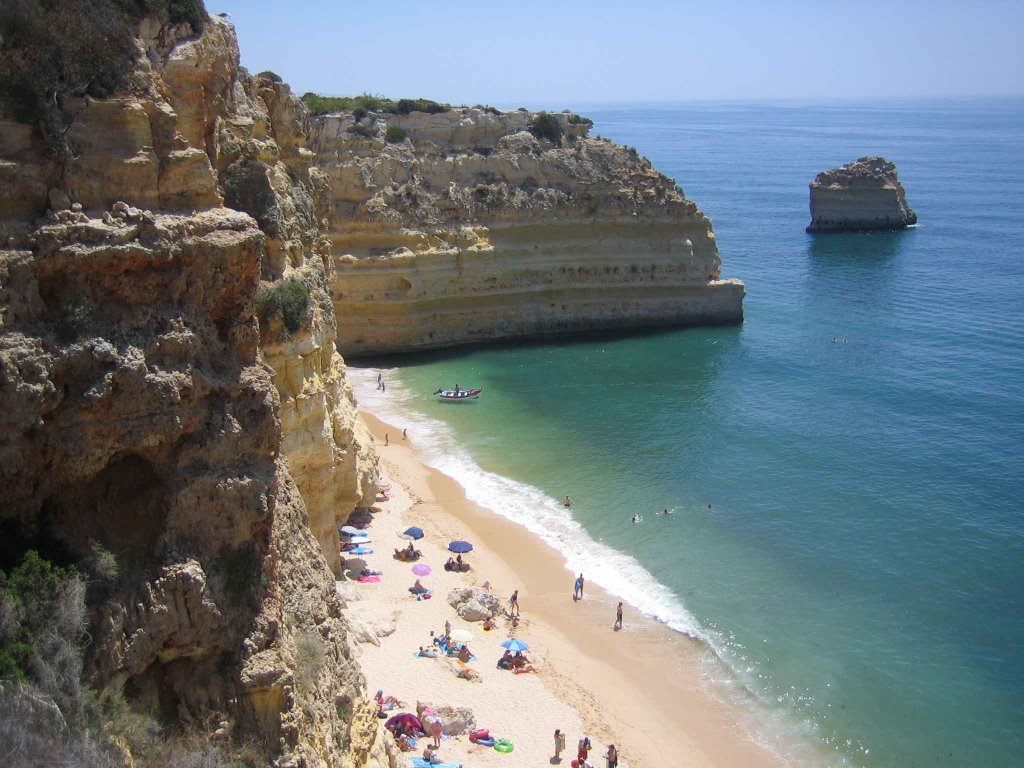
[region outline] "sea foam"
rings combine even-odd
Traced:
[[[583,573],[586,578],[641,612],[692,638],[708,640],[695,619],[671,590],[659,582],[634,558],[593,539],[562,503],[535,487],[483,469],[466,450],[461,448],[451,428],[443,422],[416,411],[412,404],[416,396],[401,385],[394,370],[349,368],[349,374],[360,408],[393,425],[409,425],[415,433],[417,457],[426,464],[452,478],[462,486],[470,500],[528,529],[565,557],[567,571],[572,574]],[[377,372],[383,372],[388,387],[384,393],[376,389]],[[572,580],[567,573],[567,584]]]

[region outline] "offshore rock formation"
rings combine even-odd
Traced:
[[[376,460],[356,417],[334,342],[335,320],[327,290],[332,262],[320,227],[326,187],[305,147],[305,111],[282,84],[240,72],[234,30],[214,17],[197,38],[188,26],[143,22],[138,39],[140,57],[127,87],[114,98],[71,103],[73,159],[61,165],[51,160],[33,127],[0,116],[0,479],[2,548],[8,556],[33,545],[55,560],[78,561],[95,541],[118,557],[121,581],[92,608],[88,669],[92,684],[121,690],[134,706],[180,724],[216,728],[217,740],[256,740],[279,766],[376,766],[390,764],[346,639],[346,624],[326,557],[337,557],[336,520],[375,492]],[[280,316],[257,313],[258,296],[286,280],[300,280],[310,296],[297,331],[282,328]]]
[[[917,215],[907,204],[904,190],[899,181],[895,165],[880,157],[863,157],[854,162],[819,173],[810,184],[810,204],[811,222],[805,231],[810,232],[882,230],[904,228],[917,222]]]
[[[743,283],[719,278],[721,264],[710,220],[674,185],[634,151],[588,135],[588,125],[557,114],[565,138],[560,143],[538,138],[527,130],[536,115],[525,111],[502,113],[487,109],[459,109],[437,114],[377,115],[372,112],[358,123],[352,113],[333,114],[313,120],[317,166],[328,175],[333,202],[329,225],[336,266],[332,290],[339,323],[338,346],[345,355],[439,347],[485,340],[636,326],[740,322],[742,316]],[[389,144],[385,128],[398,135],[407,139]]]

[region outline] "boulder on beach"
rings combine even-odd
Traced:
[[[448,602],[456,611],[459,617],[467,621],[482,621],[500,612],[502,605],[500,598],[481,588],[463,587],[453,589],[448,596]]]
[[[855,231],[901,229],[916,223],[917,215],[907,204],[905,191],[899,180],[895,165],[882,157],[861,157],[854,162],[819,173],[810,184],[810,204],[811,222],[806,232]]]

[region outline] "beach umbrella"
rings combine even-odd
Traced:
[[[452,541],[448,546],[449,551],[462,554],[463,553],[467,553],[473,550],[473,545],[465,541]]]
[[[510,639],[503,642],[499,645],[511,651],[518,652],[528,650],[529,647],[527,643],[516,639]]]
[[[344,534],[354,535],[358,535],[364,533],[359,529],[351,525],[348,525],[341,527],[340,532]]]
[[[421,721],[414,715],[407,713],[400,713],[388,719],[385,723],[385,727],[393,732],[398,731],[410,736],[414,736],[424,731]]]
[[[351,535],[347,537],[347,541],[344,543],[353,543],[358,544],[370,542],[370,538],[368,534],[360,534],[358,535]]]
[[[364,555],[373,554],[374,550],[369,547],[360,546],[347,551],[342,554]]]
[[[431,566],[424,564],[417,564],[413,565],[411,569],[414,574],[418,576],[425,576],[431,574]]]
[[[468,630],[459,628],[461,629],[456,629],[450,632],[449,637],[452,640],[463,643],[468,642],[474,638],[473,633]]]
[[[424,537],[424,533],[422,529],[414,526],[408,528],[400,534],[399,534],[402,539],[418,540]]]

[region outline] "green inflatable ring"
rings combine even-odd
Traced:
[[[513,742],[507,739],[497,739],[492,747],[497,751],[503,753],[511,753],[513,750]]]

